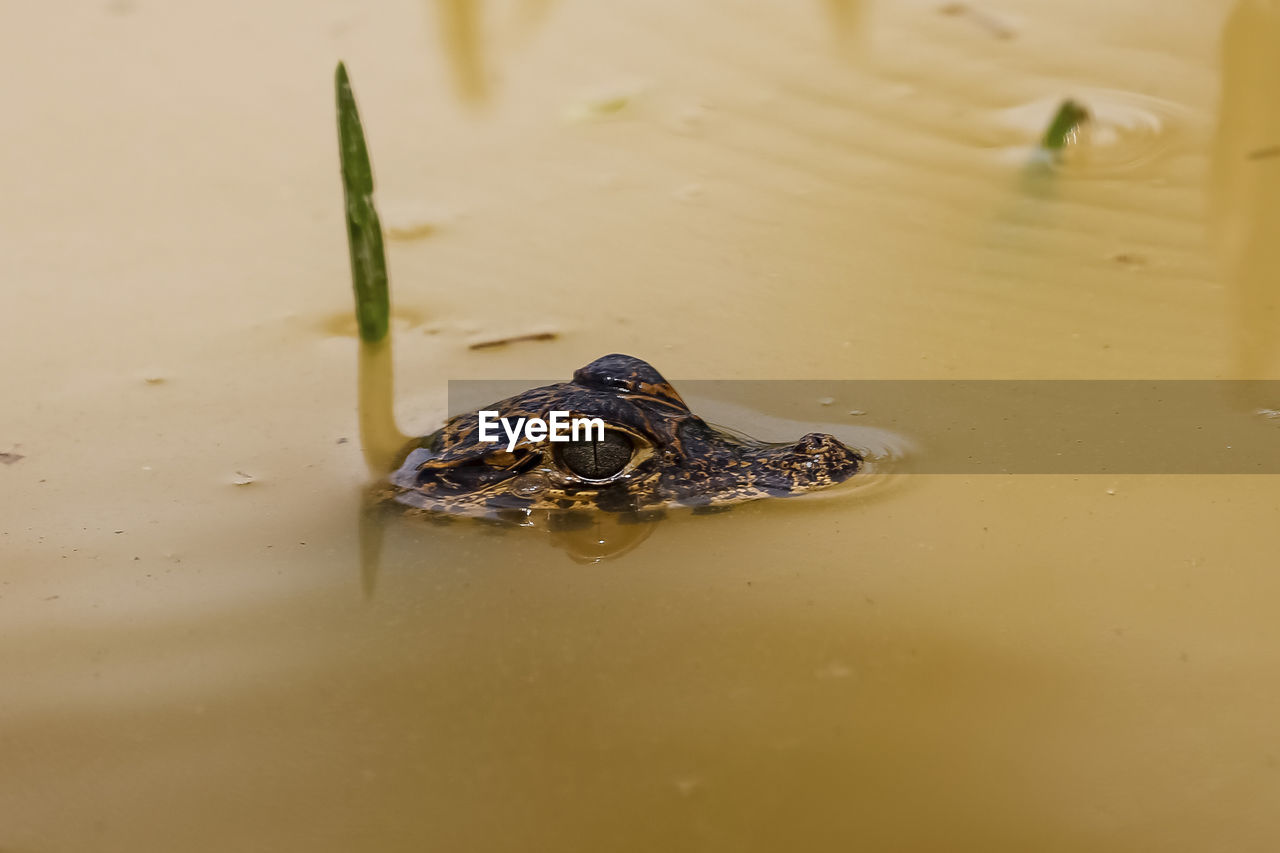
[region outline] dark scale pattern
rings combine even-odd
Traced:
[[[612,353],[576,371],[572,381],[534,389],[486,407],[508,418],[547,417],[551,410],[568,411],[572,417],[597,417],[630,440],[634,450],[628,464],[601,483],[577,475],[556,450],[565,444],[521,441],[510,454],[504,445],[478,441],[478,415],[454,416],[438,431],[413,442],[407,449],[403,464],[390,477],[392,500],[431,512],[493,517],[498,512],[549,510],[572,513],[595,510],[633,516],[676,505],[713,509],[746,501],[812,492],[850,479],[862,466],[862,456],[828,434],[810,433],[793,444],[769,444],[729,435],[712,427],[690,411],[673,387],[649,364],[630,356]],[[614,470],[612,463],[594,472]]]

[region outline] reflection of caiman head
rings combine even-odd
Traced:
[[[480,441],[478,413],[452,417],[441,430],[411,443],[402,464],[391,476],[393,500],[429,511],[481,516],[510,517],[536,510],[597,510],[642,516],[666,505],[712,507],[768,497],[805,493],[847,480],[859,470],[863,457],[828,434],[811,433],[792,444],[768,444],[724,433],[693,414],[669,383],[650,365],[629,355],[609,354],[576,371],[572,381],[536,388],[487,407],[513,423],[518,418],[549,418],[552,411],[567,412],[570,418],[599,418],[605,423],[604,435],[568,442],[530,441],[523,435],[510,451],[502,429],[498,443]]]

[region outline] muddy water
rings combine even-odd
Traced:
[[[677,379],[1276,377],[1274,297],[1280,15],[1264,0],[1164,4],[702,3],[392,3],[157,4],[119,1],[29,5],[0,32],[7,87],[0,239],[6,276],[0,335],[0,683],[0,851],[701,849],[1272,850],[1280,839],[1275,536],[1280,494],[1269,476],[920,476],[840,500],[754,505],[720,516],[671,519],[618,559],[583,566],[544,538],[471,526],[386,525],[374,594],[363,592],[356,373],[329,83],[336,58],[347,60],[366,120],[391,242],[400,422],[425,432],[444,414],[446,379],[557,377],[607,351],[633,352]],[[1027,165],[1058,99],[1070,94],[1096,113],[1087,144],[1050,169]],[[472,351],[470,343],[545,330],[557,339]],[[815,423],[834,417],[816,402],[781,415]]]

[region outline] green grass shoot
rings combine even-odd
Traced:
[[[1060,151],[1072,140],[1081,125],[1090,119],[1090,115],[1087,109],[1073,100],[1065,99],[1060,106],[1044,135],[1041,144],[1042,148],[1051,151]]]
[[[340,156],[345,202],[345,211],[357,323],[361,339],[367,343],[377,343],[385,339],[388,333],[390,315],[387,271],[380,220],[373,200],[374,181],[363,129],[345,65],[339,61],[335,75],[335,88]]]

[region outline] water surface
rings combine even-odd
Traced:
[[[346,59],[359,96],[390,227],[400,422],[425,433],[445,414],[447,379],[561,377],[605,352],[629,352],[687,379],[1275,379],[1275,157],[1278,16],[1265,2],[1045,4],[815,3],[391,3],[51,4],[26,7],[0,35],[10,85],[0,246],[7,274],[0,330],[0,450],[24,457],[0,467],[0,849],[16,851],[305,850],[1272,850],[1280,839],[1275,530],[1280,496],[1270,475],[919,475],[839,500],[779,502],[663,522],[632,552],[584,566],[535,531],[390,523],[373,597],[363,591],[359,526],[362,484],[348,285],[330,87],[334,61]],[[1044,122],[1067,95],[1094,106],[1098,145],[1047,171],[1027,168]],[[743,408],[740,429],[858,417],[814,402]],[[547,331],[557,338],[475,350],[473,342]]]

